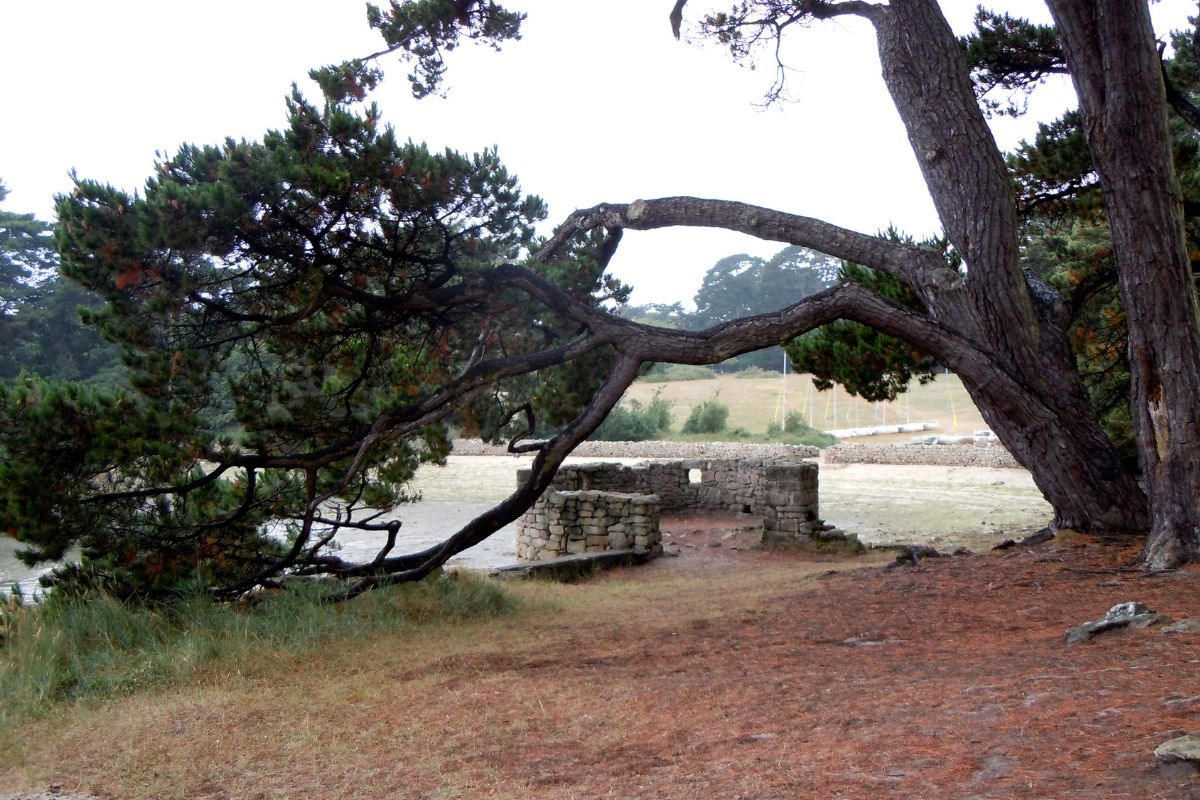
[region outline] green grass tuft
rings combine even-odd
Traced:
[[[201,595],[155,606],[132,605],[105,596],[52,598],[40,606],[27,606],[7,613],[7,629],[0,650],[0,724],[43,714],[58,705],[83,698],[98,698],[187,683],[203,668],[249,669],[273,656],[292,656],[343,640],[511,613],[518,609],[518,601],[497,582],[468,572],[442,571],[416,583],[375,590],[345,603],[322,602],[327,590],[314,583],[296,585],[285,591],[261,594],[253,602],[219,603]]]

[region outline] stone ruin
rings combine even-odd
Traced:
[[[838,541],[856,543],[818,518],[818,466],[814,463],[784,459],[694,459],[665,462],[645,462],[630,466],[608,463],[561,466],[550,487],[517,523],[517,558],[523,562],[545,561],[570,555],[630,549],[653,556],[662,553],[659,519],[661,511],[704,510],[744,513],[762,518],[762,541],[817,545]],[[524,483],[530,471],[520,469],[517,482]]]

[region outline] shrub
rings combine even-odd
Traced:
[[[820,447],[827,447],[836,443],[836,439],[828,434],[809,426],[801,413],[796,411],[786,414],[782,429],[777,423],[773,422],[767,428],[766,436],[768,440],[789,444],[802,444]]]
[[[658,389],[644,408],[644,415],[659,433],[667,431],[670,427],[674,419],[671,401],[662,398],[662,390]]]
[[[590,439],[601,441],[642,441],[654,438],[658,432],[651,422],[645,418],[644,413],[638,413],[628,408],[619,406],[613,409],[597,429],[591,434]]]
[[[725,429],[729,414],[729,408],[715,398],[704,401],[693,407],[682,429],[683,433],[697,434],[702,433],[716,433]]]
[[[778,373],[769,372],[758,366],[752,366],[734,373],[734,377],[738,379],[756,379],[770,377],[775,377]]]
[[[608,441],[642,441],[655,438],[670,427],[673,417],[671,410],[671,403],[661,397],[661,390],[657,390],[647,405],[633,399],[627,406],[617,406],[591,436],[591,440]]]

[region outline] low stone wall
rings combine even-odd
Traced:
[[[660,505],[659,498],[652,494],[639,495],[594,491],[560,491],[548,490],[518,522],[517,557],[523,561],[544,561],[568,555],[630,549],[655,555],[662,553],[659,523]]]
[[[960,445],[910,444],[886,445],[864,445],[840,444],[821,451],[825,463],[848,463],[984,467],[999,468],[1022,468],[1006,449],[998,445],[964,444]]]
[[[664,459],[721,458],[744,458],[748,459],[781,458],[794,460],[817,457],[821,451],[815,447],[804,445],[767,444],[736,442],[680,442],[658,441],[625,442],[585,441],[575,448],[571,455],[588,458],[641,458]],[[486,444],[476,439],[455,439],[453,455],[477,455],[500,456],[511,455],[504,446]]]
[[[810,462],[766,458],[752,459],[691,459],[669,462],[646,462],[632,466],[604,463],[561,466],[551,486],[518,523],[518,559],[537,560],[573,552],[569,547],[571,526],[591,527],[591,534],[576,533],[574,548],[606,545],[602,536],[608,535],[608,548],[621,541],[640,549],[639,535],[651,546],[658,544],[658,511],[689,510],[731,511],[755,515],[762,519],[764,540],[784,540],[807,544],[835,536],[818,516],[818,465]],[[628,512],[631,519],[653,516],[653,533],[621,532],[617,515],[606,510],[613,504],[628,503],[631,508],[650,508],[647,498],[653,498],[654,512]],[[518,484],[528,479],[529,470],[518,470]],[[577,523],[571,515],[585,515]],[[604,522],[583,522],[600,517]]]

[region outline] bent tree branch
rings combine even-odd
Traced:
[[[1041,392],[989,345],[943,319],[890,302],[857,283],[845,283],[772,313],[739,319],[700,332],[663,329],[620,318],[582,301],[545,278],[523,267],[508,264],[481,271],[451,290],[438,289],[397,299],[360,293],[357,299],[381,312],[438,302],[443,310],[472,307],[483,297],[510,290],[578,325],[579,335],[567,344],[519,355],[472,358],[461,374],[401,407],[382,414],[356,435],[322,449],[287,456],[239,455],[218,466],[214,472],[269,467],[311,471],[351,457],[340,482],[311,497],[300,520],[301,535],[284,556],[221,591],[227,595],[243,592],[286,571],[335,575],[351,580],[350,595],[376,586],[418,579],[516,519],[544,492],[564,458],[602,422],[646,362],[709,364],[786,341],[826,323],[848,318],[915,344],[961,375],[987,415],[1001,405],[1019,403],[1023,433],[1016,437],[1001,422],[998,426],[1017,457],[1035,464],[1040,455],[1029,446],[1068,424],[1058,398]],[[322,505],[351,484],[367,451],[384,441],[401,439],[459,409],[482,390],[507,377],[532,374],[602,352],[612,354],[608,376],[582,412],[548,440],[539,444],[530,477],[509,497],[435,546],[413,553],[389,555],[396,542],[395,528],[379,527],[389,537],[378,557],[358,564],[305,547],[315,526],[331,526]],[[934,250],[856,233],[820,221],[738,203],[677,197],[621,204],[606,204],[572,214],[537,256],[550,261],[569,239],[598,226],[613,231],[685,225],[729,228],[818,249],[924,284],[930,297],[951,283],[943,256]],[[1081,512],[1056,503],[1059,525],[1096,520],[1094,507]],[[1049,496],[1064,489],[1052,480],[1043,489]]]
[[[132,531],[160,531],[202,515],[204,499],[237,536],[238,514],[291,519],[297,539],[252,553],[248,568],[218,583],[234,594],[283,571],[348,578],[351,592],[422,576],[518,516],[548,484],[563,458],[599,424],[647,361],[705,364],[787,341],[824,323],[848,318],[909,342],[957,372],[985,419],[1046,495],[1058,526],[1113,532],[1136,531],[1146,524],[1146,497],[1123,467],[1092,413],[1065,331],[1062,300],[1031,283],[1019,265],[1016,209],[1008,172],[978,106],[958,43],[934,0],[878,3],[750,0],[733,12],[705,18],[708,33],[768,44],[812,20],[857,13],[875,27],[882,71],[943,224],[950,253],[858,233],[825,222],[734,201],[676,197],[595,206],[572,214],[526,268],[507,263],[534,246],[534,227],[546,214],[540,199],[524,197],[493,151],[470,158],[398,142],[374,117],[318,108],[292,95],[288,133],[263,144],[228,142],[224,148],[187,148],[158,168],[143,200],[88,181],[59,205],[65,264],[73,276],[105,295],[110,333],[135,351],[149,410],[190,421],[186,406],[225,379],[253,436],[245,451],[204,449],[204,424],[175,436],[188,447],[182,457],[151,453],[165,467],[144,470],[119,502]],[[625,228],[646,230],[673,226],[717,227],[811,248],[892,275],[913,289],[919,307],[906,308],[851,282],[773,312],[690,333],[641,325],[603,312],[602,299],[623,292],[603,271]],[[561,414],[546,441],[513,448],[537,452],[531,477],[506,500],[432,548],[399,556],[394,525],[374,559],[355,565],[328,554],[321,548],[341,527],[379,525],[361,512],[393,507],[416,464],[447,452],[442,423],[457,410],[492,436],[500,419],[545,388],[561,402],[538,407]],[[394,51],[426,42],[406,3],[373,19]],[[499,42],[516,34],[520,14],[463,18],[464,32]],[[454,38],[437,39],[413,86],[431,90],[443,68],[436,54]],[[352,95],[373,77],[360,70],[325,77]],[[176,479],[167,466],[216,461],[207,473]],[[278,504],[259,504],[245,481],[217,479],[245,472]],[[212,197],[252,185],[236,202],[213,204]],[[246,359],[239,373],[225,365],[232,353]],[[43,526],[35,532],[55,546],[63,543]],[[147,462],[135,447],[124,463]]]

